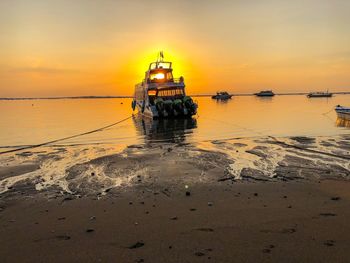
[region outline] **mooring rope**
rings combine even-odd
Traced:
[[[331,108],[330,110],[324,113],[322,113],[322,115],[326,115],[335,110],[333,109],[335,108]]]
[[[0,152],[0,156],[2,154],[20,151],[30,149],[36,148],[54,143],[55,143],[69,139],[70,139],[86,135],[101,131],[111,127],[119,124],[133,117],[132,116],[132,115],[128,117],[123,119],[116,122],[100,128],[89,131],[82,133],[66,137],[50,141],[34,145],[30,145],[19,148],[14,149],[6,151]]]

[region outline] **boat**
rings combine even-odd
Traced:
[[[275,95],[272,91],[273,90],[263,90],[265,91],[261,91],[258,93],[253,94],[257,96],[260,97],[271,97]]]
[[[350,119],[350,107],[346,107],[339,105],[338,104],[335,108],[336,114],[337,112],[338,117],[348,119]]]
[[[217,92],[215,96],[214,94],[212,97],[212,99],[223,100],[231,99],[232,95],[228,94],[225,90],[224,92]]]
[[[156,61],[151,63],[150,64],[148,70],[146,71],[144,80],[140,83],[135,85],[135,90],[132,105],[133,110],[137,109],[142,115],[153,119],[162,118],[190,117],[196,114],[198,106],[191,97],[186,95],[184,79],[182,76],[176,79],[173,76],[172,62],[164,61],[164,57],[163,52],[160,52]]]
[[[328,97],[332,97],[333,95],[334,94],[328,92],[328,91],[326,92],[311,92],[307,94],[307,97],[309,98],[313,98]]]

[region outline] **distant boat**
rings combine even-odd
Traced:
[[[212,96],[212,99],[223,100],[231,99],[232,95],[231,95],[224,91],[225,92],[217,92],[217,94]]]
[[[311,92],[306,96],[309,98],[313,98],[328,97],[332,97],[333,95],[334,94],[330,93],[328,91],[326,92]]]
[[[260,97],[271,97],[275,95],[272,91],[273,90],[263,90],[265,91],[261,91],[258,93],[253,94],[257,96]]]
[[[350,107],[346,107],[339,105],[338,104],[335,108],[336,114],[337,112],[338,117],[343,118],[350,119]]]

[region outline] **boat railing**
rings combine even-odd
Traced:
[[[150,82],[147,84],[151,85],[153,84],[157,86],[159,84],[165,85],[170,84],[170,85],[173,84],[184,84],[184,78],[182,77],[178,78],[174,78],[168,81],[164,82]],[[146,84],[146,80],[144,80],[141,82],[136,84],[135,86],[139,86],[144,84],[145,82]]]
[[[168,81],[164,82],[156,82],[148,83],[148,84],[150,88],[154,88],[160,85],[167,87],[170,87],[175,85],[182,84],[184,85],[184,78],[182,77],[178,78],[174,78]],[[141,82],[136,84],[135,87],[139,87],[145,84],[146,82],[146,80],[144,80]]]
[[[150,82],[153,83],[175,83],[179,84],[180,83],[184,83],[184,78],[182,77],[183,78],[179,77],[181,78],[174,78],[167,80],[163,82],[162,80],[154,82]]]
[[[174,78],[173,81],[175,83],[183,83],[184,81],[185,80],[181,77],[179,78]]]

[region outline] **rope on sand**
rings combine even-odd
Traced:
[[[50,141],[34,145],[25,146],[20,148],[10,150],[6,151],[0,152],[0,156],[2,154],[20,151],[30,149],[36,148],[54,143],[55,143],[69,139],[70,139],[90,134],[104,130],[111,127],[119,124],[133,117],[132,116],[132,115],[128,117],[116,122],[100,128],[89,131],[82,133],[66,137]]]

